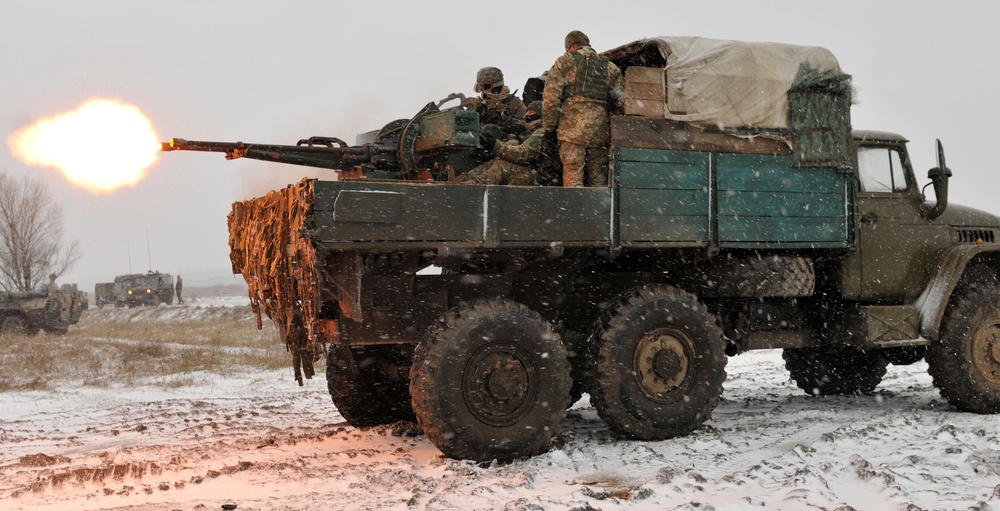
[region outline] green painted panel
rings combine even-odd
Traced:
[[[718,216],[719,243],[723,245],[727,242],[786,242],[790,243],[827,242],[846,242],[846,225],[843,217],[828,218],[778,217]]]
[[[654,241],[671,242],[692,241],[707,242],[709,237],[709,227],[708,216],[673,216],[651,215],[624,215],[620,216],[620,237],[623,244],[640,241],[647,242]]]
[[[727,215],[797,217],[843,217],[846,209],[844,196],[830,193],[751,191],[738,192],[730,190],[718,193],[718,211],[720,215]]]
[[[458,187],[435,184],[336,182],[317,181],[315,185],[314,222],[317,227],[316,239],[330,242],[353,241],[481,241],[483,237],[483,187],[469,186]]]
[[[399,222],[401,217],[400,207],[402,195],[397,192],[354,190],[343,190],[334,202],[333,221],[344,222],[389,223],[394,224]]]
[[[707,165],[709,153],[705,152],[636,148],[620,147],[615,149],[614,158],[616,162],[628,161],[660,163],[669,162],[681,164],[703,165]]]
[[[563,241],[567,242],[584,241],[609,242],[611,233],[612,190],[608,188],[515,187],[502,186],[499,195],[500,200],[498,228],[500,241]]]
[[[706,189],[708,185],[708,167],[706,162],[702,165],[696,165],[684,163],[663,162],[659,163],[639,162],[619,162],[617,182],[620,188],[648,188],[671,189]]]
[[[842,187],[847,176],[835,170],[797,167],[791,167],[791,158],[786,156],[719,154],[717,161],[717,185],[719,190],[794,191],[813,191],[817,190],[828,191],[836,190],[838,186]]]
[[[652,215],[675,216],[703,215],[707,217],[709,204],[707,191],[697,190],[664,190],[642,189],[626,189],[620,191],[619,200],[619,210],[622,215]]]

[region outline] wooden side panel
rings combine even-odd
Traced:
[[[723,152],[745,154],[792,155],[791,134],[781,130],[764,133],[742,133],[735,130],[724,131],[704,129],[684,122],[647,117],[624,115],[614,115],[611,120],[612,146],[619,147],[654,149],[669,149],[683,151]]]
[[[390,241],[399,242],[413,242],[480,241],[484,239],[483,218],[484,186],[453,186],[429,184],[408,184],[317,181],[315,185],[316,195],[314,210],[315,239],[325,244]]]
[[[592,242],[601,245],[609,244],[611,240],[612,200],[610,188],[515,187],[499,186],[498,190],[499,208],[498,230],[500,243],[532,241],[541,242]]]
[[[691,245],[712,244],[722,247],[801,247],[830,248],[849,247],[853,239],[850,233],[850,182],[847,174],[831,169],[793,167],[792,155],[750,154],[698,151],[682,151],[633,147],[615,149],[616,180],[619,190],[619,223],[620,241],[623,246]]]
[[[709,186],[709,153],[673,151],[637,148],[617,148],[615,154],[616,177],[619,189],[619,227],[621,244],[626,245],[635,243],[670,242],[707,243],[710,237]]]
[[[752,242],[803,245],[818,247],[849,247],[850,237],[848,233],[849,206],[848,183],[846,174],[829,169],[794,167],[790,156],[717,154],[718,234],[719,244]]]
[[[461,185],[437,183],[402,183],[327,182],[317,181],[315,206],[313,212],[314,238],[330,249],[380,249],[389,247],[408,248],[449,246],[476,248],[546,246],[555,243],[608,246],[611,242],[612,192],[611,188],[579,188]]]

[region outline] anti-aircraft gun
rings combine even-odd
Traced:
[[[357,136],[356,145],[350,147],[342,138],[315,136],[300,140],[294,145],[258,144],[254,143],[195,141],[175,138],[161,144],[163,151],[196,151],[225,153],[227,159],[246,158],[297,165],[338,170],[342,179],[438,180],[447,181],[490,159],[491,154],[479,146],[480,125],[478,113],[464,108],[464,95],[455,93],[437,102],[430,102],[412,118],[396,120],[375,131],[366,132]],[[463,104],[442,110],[441,105],[458,98]]]

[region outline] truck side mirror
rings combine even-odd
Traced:
[[[951,177],[953,174],[950,168],[945,167],[943,174],[940,167],[935,167],[928,170],[928,179],[935,181],[941,179],[943,175],[946,178]]]
[[[928,177],[934,187],[936,198],[936,202],[934,206],[926,210],[925,214],[928,220],[932,220],[940,216],[945,210],[947,206],[948,180],[952,175],[952,171],[946,166],[943,147],[939,139],[936,141],[937,151],[937,166],[928,171]]]

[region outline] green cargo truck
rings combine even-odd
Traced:
[[[605,53],[626,71],[625,113],[612,116],[611,186],[598,188],[526,187],[464,185],[448,182],[487,157],[477,145],[479,125],[473,111],[431,103],[411,119],[396,121],[349,146],[338,139],[314,137],[289,146],[171,140],[163,149],[225,151],[228,158],[247,157],[340,169],[340,180],[308,180],[235,205],[229,218],[233,268],[247,279],[253,307],[275,321],[292,355],[297,378],[313,376],[315,361],[325,354],[328,386],[337,409],[352,426],[369,426],[416,418],[429,438],[448,456],[477,460],[510,459],[542,452],[556,435],[569,405],[584,392],[613,431],[631,439],[663,439],[693,431],[709,418],[722,393],[727,357],[755,349],[782,349],[791,378],[809,395],[871,393],[890,364],[908,364],[926,358],[936,387],[957,410],[980,413],[1000,412],[1000,249],[995,236],[1000,217],[947,203],[948,169],[939,143],[937,166],[928,173],[937,200],[926,202],[901,135],[850,130],[850,82],[825,50],[679,38],[641,40]],[[709,86],[695,98],[682,99],[670,74],[693,64],[733,89],[754,86],[758,71],[734,77],[691,58],[702,45],[774,54],[796,66],[778,73],[777,115],[753,105],[728,105],[733,112],[714,113]],[[751,111],[765,112],[746,126],[720,127],[720,114],[747,118]]]

